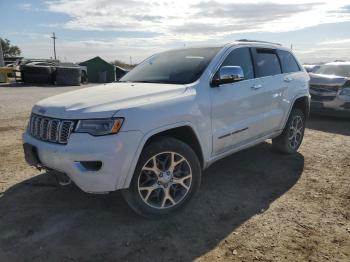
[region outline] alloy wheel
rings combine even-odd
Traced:
[[[190,166],[185,157],[175,152],[162,152],[150,158],[142,168],[138,178],[138,191],[143,201],[150,206],[157,209],[163,209],[173,207],[181,202],[189,192],[192,181],[192,171]]]
[[[298,115],[294,117],[290,125],[289,133],[289,137],[288,137],[291,148],[295,149],[296,148],[300,145],[303,135],[304,124],[301,116]]]

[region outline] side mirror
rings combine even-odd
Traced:
[[[221,67],[219,71],[217,72],[212,80],[211,85],[212,87],[216,87],[222,84],[232,83],[235,82],[240,81],[244,79],[244,74],[242,68],[239,66],[223,66],[225,67]]]

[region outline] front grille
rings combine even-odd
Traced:
[[[68,120],[55,119],[32,114],[30,119],[29,130],[31,135],[36,138],[40,140],[54,143],[67,144],[70,135],[74,127],[74,121]]]
[[[330,101],[334,100],[336,96],[329,96],[321,95],[323,96],[312,94],[310,91],[311,95],[311,99],[314,101]]]
[[[310,85],[310,91],[311,97],[313,101],[331,101],[335,99],[338,91],[339,87],[335,86],[324,86],[314,85]]]
[[[336,94],[338,92],[339,88],[339,86],[331,86],[315,85],[310,85],[310,90],[312,90],[316,92],[323,93],[334,93]]]

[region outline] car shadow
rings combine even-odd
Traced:
[[[307,128],[320,131],[350,136],[350,119],[348,118],[343,118],[327,116],[312,114],[308,120],[306,126]]]
[[[299,153],[292,155],[283,155],[273,152],[267,142],[256,147],[242,151],[217,162],[204,172],[200,191],[196,198],[181,212],[158,220],[147,220],[133,213],[117,192],[106,195],[93,195],[81,192],[76,186],[57,187],[53,178],[45,174],[40,175],[15,185],[4,192],[0,200],[0,261],[20,260],[51,261],[79,260],[104,261],[108,260],[121,261],[190,261],[208,252],[244,222],[268,209],[271,203],[294,186],[302,174],[304,166],[304,157]]]

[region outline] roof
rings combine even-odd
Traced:
[[[278,43],[268,42],[269,41],[256,40],[242,39],[238,39],[240,40],[236,40],[236,42],[252,43],[258,43],[269,44],[281,46],[282,45]]]
[[[227,44],[226,43],[226,47],[228,47],[240,45],[246,45],[252,47],[269,48],[274,49],[278,49],[287,51],[291,51],[291,49],[282,45],[278,43],[269,42],[265,41],[256,40],[240,39]]]
[[[102,57],[97,56],[95,57],[90,59],[79,63],[79,64],[91,62],[100,61],[110,64],[110,63],[101,58]]]

